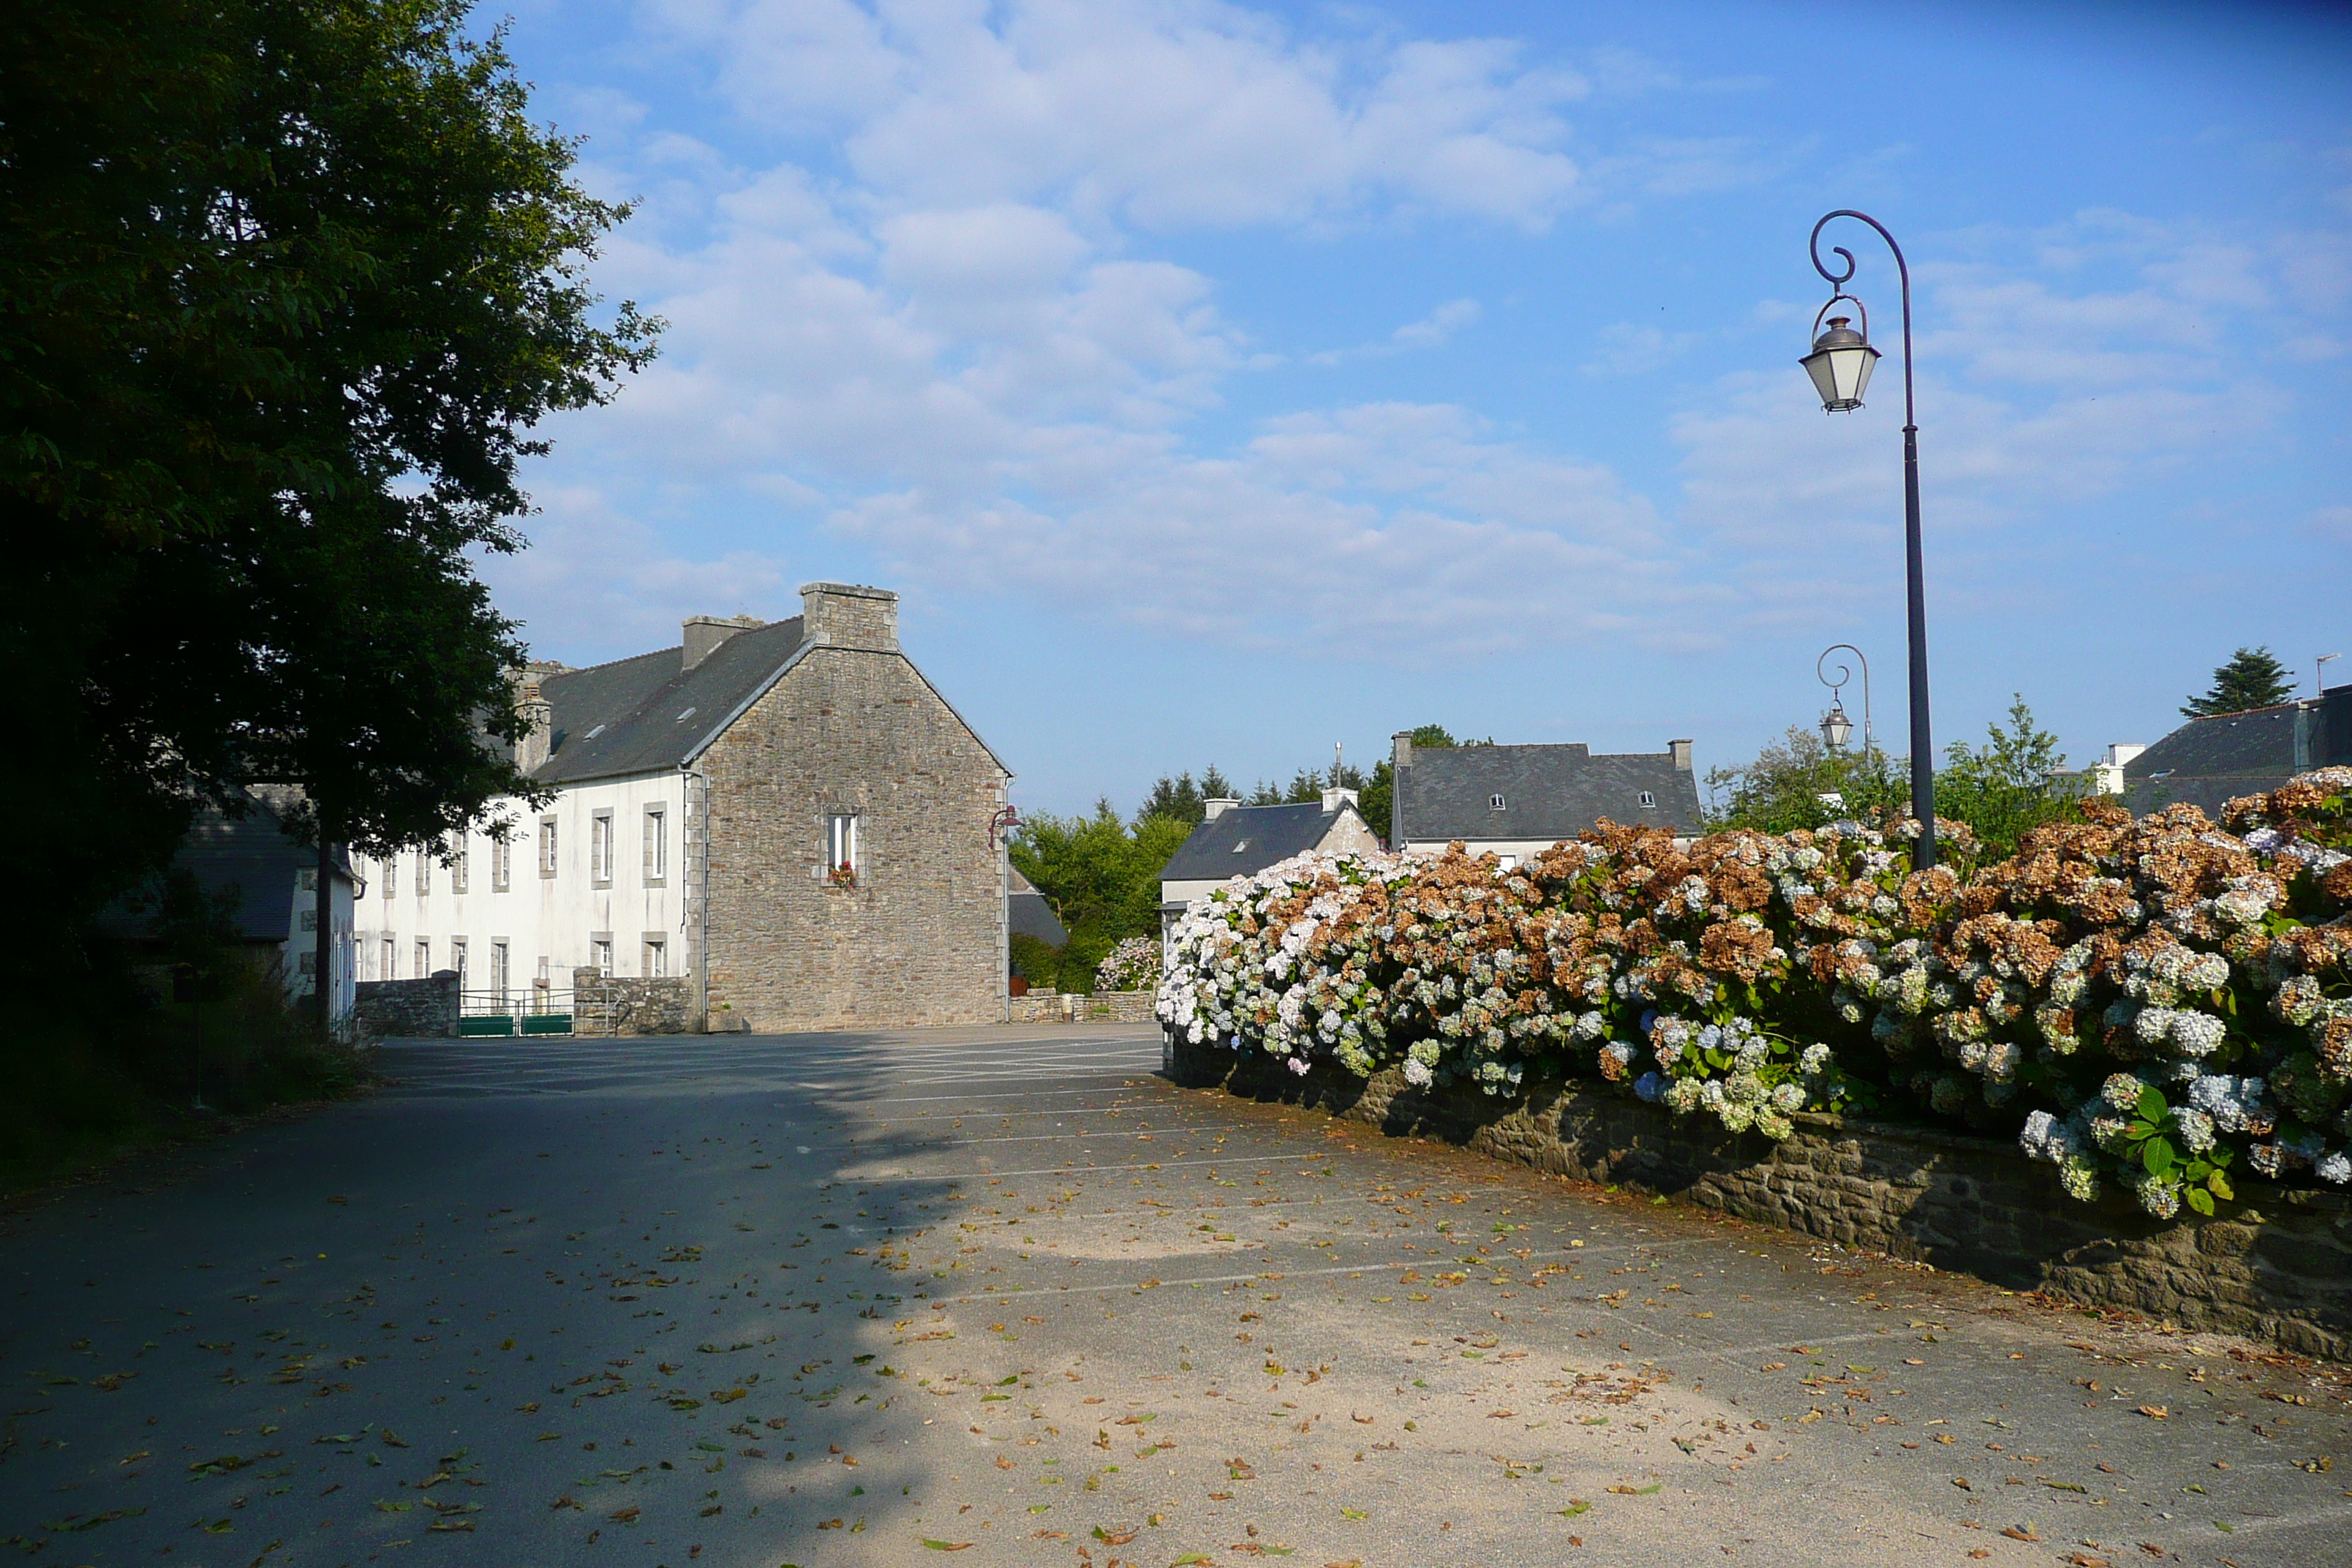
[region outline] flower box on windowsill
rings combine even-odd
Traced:
[[[847,890],[856,889],[858,882],[858,874],[853,865],[845,862],[831,868],[826,874],[826,880],[832,888]]]

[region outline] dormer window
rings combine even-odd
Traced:
[[[1652,807],[1655,805],[1654,794],[1650,791],[1644,790],[1638,793],[1638,800],[1641,806],[1646,808]]]
[[[1489,805],[1491,810],[1499,811],[1506,809],[1507,805],[1506,796],[1501,793],[1496,793],[1490,795]]]

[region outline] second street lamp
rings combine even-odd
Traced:
[[[1842,209],[1827,214],[1814,226],[1810,244],[1811,262],[1834,290],[1815,323],[1842,300],[1851,300],[1862,315],[1862,330],[1853,331],[1847,317],[1832,318],[1801,363],[1822,395],[1825,413],[1858,410],[1878,353],[1867,342],[1867,317],[1859,299],[1843,290],[1857,270],[1854,256],[1842,246],[1832,250],[1843,260],[1843,270],[1834,272],[1823,263],[1819,239],[1823,227],[1837,218],[1852,218],[1866,224],[1886,242],[1896,261],[1901,286],[1906,403],[1904,441],[1912,810],[1921,832],[1912,860],[1916,870],[1937,864],[1933,793],[1933,760],[1929,715],[1916,414],[1912,371],[1910,291],[1906,262],[1890,232],[1874,219],[1859,211]]]

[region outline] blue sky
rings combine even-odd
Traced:
[[[2266,643],[2300,672],[2352,638],[2352,24],[2320,7],[2113,5],[1249,5],[1088,0],[539,2],[514,10],[509,44],[544,119],[584,138],[583,180],[639,205],[594,277],[670,321],[661,360],[608,406],[552,421],[555,453],[533,467],[532,550],[485,571],[540,655],[584,664],[661,645],[688,613],[794,614],[803,581],[859,580],[898,589],[908,647],[1015,770],[1025,810],[1132,804],[1158,773],[1214,762],[1240,780],[1384,752],[1391,731],[1436,721],[1461,733],[1633,752],[1692,735],[1704,771],[1821,714],[1814,656],[1843,640],[1871,657],[1882,737],[1904,733],[1899,362],[1889,353],[1864,412],[1825,417],[1795,363],[1825,289],[1804,251],[1813,219],[1835,206],[1869,210],[1903,240],[1914,275],[1936,735],[1975,739],[2021,690],[2079,763],[2111,741],[2154,741],[2235,646]],[[1899,297],[1885,249],[1852,232],[1876,341],[1895,349]]]

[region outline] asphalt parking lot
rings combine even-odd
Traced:
[[[0,1215],[0,1537],[41,1564],[581,1563],[742,1568],[908,1563],[1431,1564],[2352,1563],[2352,1418],[2341,1371],[2084,1312],[1307,1115],[1169,1086],[1150,1028],[1052,1026],[873,1035],[395,1043],[383,1091]]]

